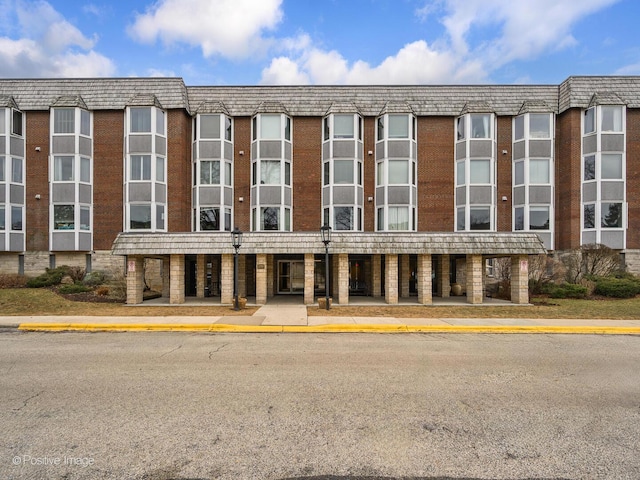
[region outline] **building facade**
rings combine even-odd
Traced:
[[[452,283],[460,283],[470,303],[481,303],[486,293],[486,262],[499,257],[511,257],[513,302],[527,303],[527,256],[546,252],[555,253],[598,242],[617,250],[630,272],[640,273],[640,118],[640,77],[571,77],[559,85],[189,87],[179,78],[0,80],[0,273],[40,274],[46,267],[67,264],[94,270],[118,270],[127,274],[129,304],[141,302],[143,288],[151,283],[175,304],[192,295],[231,304],[233,292],[233,250],[229,233],[235,226],[245,233],[239,257],[239,292],[261,304],[274,295],[299,295],[306,304],[328,291],[340,305],[356,294],[383,297],[389,304],[411,296],[420,304],[431,303],[433,296],[449,296]],[[329,266],[325,262],[319,228],[326,223],[333,229]]]

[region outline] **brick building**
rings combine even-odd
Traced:
[[[231,304],[233,289],[233,250],[229,233],[234,226],[244,232],[239,271],[240,294],[263,304],[273,295],[297,294],[308,304],[328,289],[336,302],[345,304],[353,294],[383,297],[389,304],[413,295],[418,303],[429,304],[435,296],[448,296],[451,283],[461,283],[470,303],[482,303],[488,262],[500,257],[512,258],[512,302],[527,303],[527,255],[562,251],[598,242],[619,251],[629,271],[640,272],[640,150],[640,77],[570,77],[560,85],[187,87],[181,79],[0,79],[0,273],[40,274],[46,267],[67,264],[95,270],[113,269],[127,272],[128,303],[140,303],[145,284],[154,283],[175,304],[191,295]],[[328,279],[319,228],[325,223],[333,228]]]

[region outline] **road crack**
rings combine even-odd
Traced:
[[[159,357],[161,358],[176,351],[182,347],[182,344],[180,344],[180,345],[173,349],[167,352],[166,352]]]
[[[229,344],[230,343],[224,343],[216,349],[214,350],[209,351],[209,355],[208,357],[211,361],[213,354],[217,353]]]
[[[23,401],[23,405],[17,408],[14,408],[13,411],[16,412],[20,411],[27,406],[29,402],[35,398],[39,397],[45,391],[41,391],[37,393],[28,398]]]

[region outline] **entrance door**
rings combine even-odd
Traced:
[[[280,260],[278,263],[278,294],[304,294],[304,282],[305,278],[304,273],[304,261],[290,260]]]

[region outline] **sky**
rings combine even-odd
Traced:
[[[638,32],[639,0],[158,0],[94,1],[48,0],[0,0],[0,78],[121,77],[182,77],[188,86],[206,85],[483,84],[558,84],[571,75],[640,75],[640,36]]]

